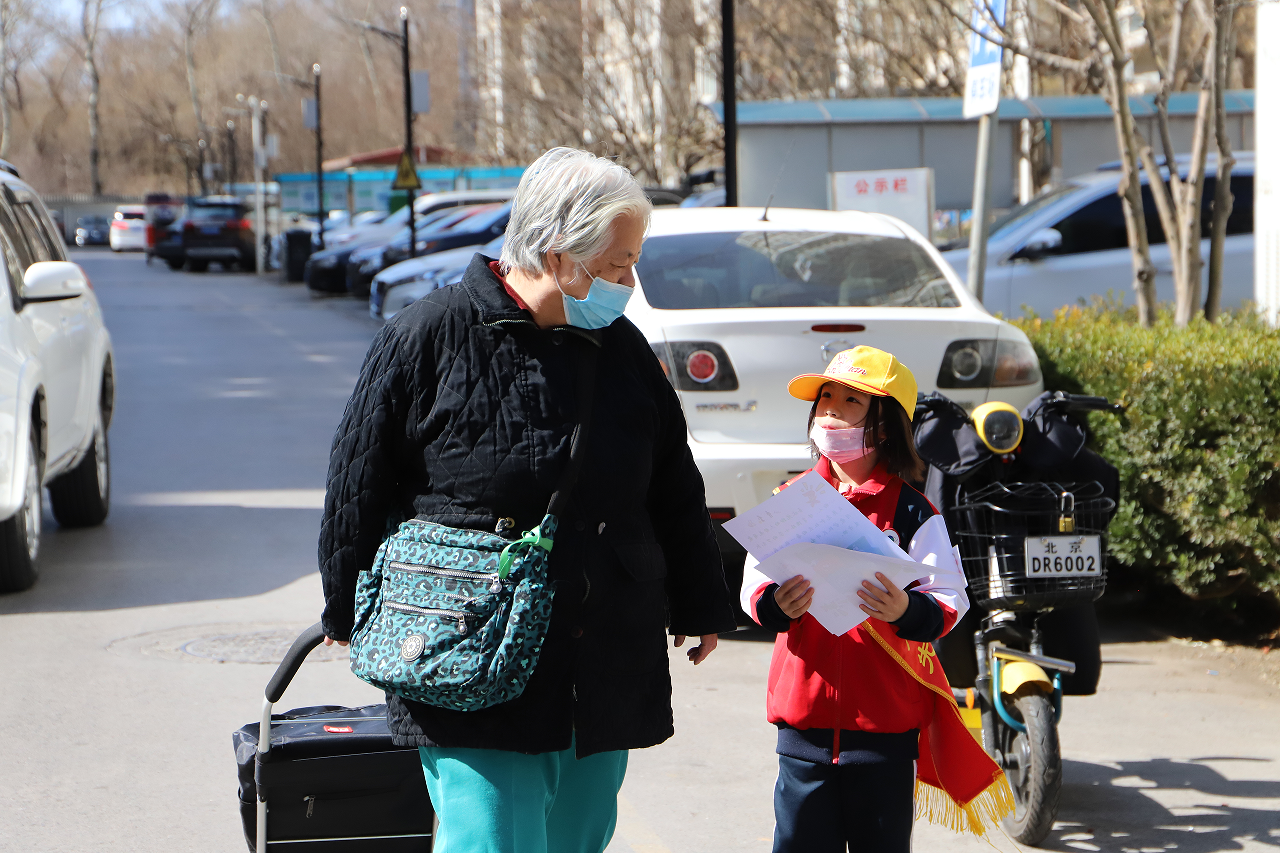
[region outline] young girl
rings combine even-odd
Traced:
[[[864,345],[837,354],[823,374],[798,375],[787,386],[793,397],[813,401],[808,432],[818,455],[815,470],[922,567],[920,578],[903,591],[878,572],[879,585],[864,581],[859,606],[870,618],[845,635],[835,637],[807,613],[815,593],[802,575],[778,585],[756,570],[749,556],[742,589],[743,608],[763,627],[778,631],[768,679],[767,716],[778,728],[779,773],[775,789],[775,853],[869,853],[908,853],[913,822],[917,779],[934,787],[921,790],[924,809],[954,828],[979,832],[1011,808],[1011,796],[999,769],[965,729],[931,643],[951,629],[968,609],[964,575],[941,515],[904,479],[919,480],[925,467],[915,451],[910,425],[918,387],[911,373],[890,354]]]

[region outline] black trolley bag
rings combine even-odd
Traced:
[[[280,853],[431,853],[435,818],[426,787],[417,747],[395,747],[387,726],[385,704],[351,708],[328,706],[301,708],[275,715],[271,712],[308,654],[322,642],[325,633],[318,622],[297,637],[267,685],[260,722],[247,724],[232,734],[238,767],[240,809],[248,850]]]

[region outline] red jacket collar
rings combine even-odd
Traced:
[[[866,480],[853,490],[852,495],[872,495],[877,494],[884,490],[891,476],[882,463],[876,465]],[[833,471],[829,460],[824,456],[820,456],[813,469],[838,491],[841,484],[838,477]]]

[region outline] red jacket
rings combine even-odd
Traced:
[[[768,679],[767,715],[770,722],[798,729],[837,729],[899,733],[926,726],[933,710],[929,691],[906,672],[860,626],[839,637],[832,635],[807,613],[777,636]],[[951,630],[968,608],[963,572],[942,518],[920,492],[878,466],[861,486],[847,495],[850,502],[921,564],[921,577],[911,588],[930,597],[942,611],[942,635]],[[777,584],[753,568],[755,561],[750,558],[744,572],[743,607],[763,625],[758,603],[766,592],[771,596]],[[813,469],[840,489],[827,460],[821,457]],[[897,631],[893,625],[872,619],[881,634]]]

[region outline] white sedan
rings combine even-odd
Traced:
[[[107,434],[115,398],[111,340],[87,277],[78,265],[68,262],[50,216],[38,196],[18,178],[0,173],[7,192],[0,194],[0,248],[4,297],[0,299],[0,593],[26,589],[35,582],[41,533],[43,489],[47,487],[53,515],[61,526],[95,526],[105,521],[111,497]]]
[[[117,252],[129,250],[142,251],[146,250],[146,209],[145,205],[124,204],[118,206],[110,223],[109,236],[109,245],[112,251]]]
[[[1038,360],[1025,334],[986,312],[928,241],[900,220],[871,213],[749,208],[699,208],[655,211],[637,268],[638,287],[625,313],[645,334],[668,372],[684,407],[692,452],[705,480],[707,501],[715,521],[725,521],[766,499],[777,485],[813,464],[805,430],[810,405],[787,395],[787,381],[800,373],[821,372],[835,353],[864,343],[891,352],[913,371],[922,393],[938,390],[968,408],[988,400],[1003,400],[1020,408],[1044,390]]]

